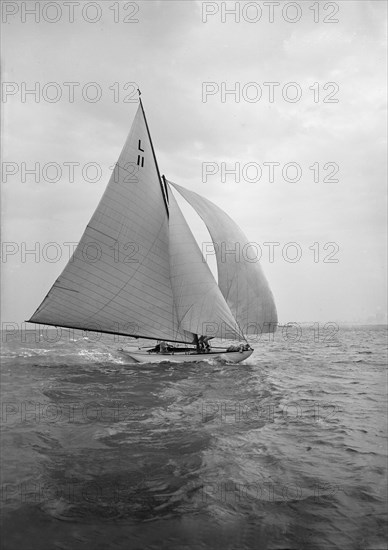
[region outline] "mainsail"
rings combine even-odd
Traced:
[[[218,285],[234,317],[245,334],[256,334],[275,331],[277,326],[277,315],[275,303],[267,281],[258,262],[248,256],[249,241],[235,222],[222,210],[209,200],[174,183],[169,182],[196,211],[206,224],[213,241],[217,261],[218,275]]]
[[[103,196],[82,237],[71,259],[30,321],[36,323],[92,330],[150,338],[191,342],[194,335],[179,331],[170,279],[168,214],[166,199],[164,195],[143,109],[140,102],[131,130]]]

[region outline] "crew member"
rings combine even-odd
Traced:
[[[199,337],[198,341],[200,352],[201,353],[209,353],[211,348],[210,349],[210,345],[209,341],[210,339],[208,336],[204,335],[203,335]]]
[[[161,341],[160,344],[160,353],[164,354],[167,353],[168,353],[169,349],[167,348],[169,348],[168,344],[164,341]]]

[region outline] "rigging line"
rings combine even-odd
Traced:
[[[164,189],[156,157],[151,136],[146,117],[142,101],[140,95],[140,89],[139,92],[139,100],[143,115],[148,135],[154,160],[157,171],[158,176],[161,190],[164,202],[166,209],[168,219],[169,217],[169,212],[168,203]]]

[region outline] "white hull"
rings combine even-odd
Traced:
[[[121,353],[134,361],[141,363],[146,363],[175,362],[179,363],[184,362],[191,362],[222,359],[228,362],[237,363],[241,362],[248,358],[254,351],[250,350],[241,352],[216,352],[197,354],[173,353],[160,354],[162,353],[151,353],[136,351],[138,352],[124,351],[122,349]]]

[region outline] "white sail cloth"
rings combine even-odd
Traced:
[[[180,342],[193,342],[194,334],[241,340],[244,336],[235,320],[172,194],[168,209],[166,193],[162,186],[143,109],[140,104],[129,135],[104,194],[83,235],[72,257],[33,316],[30,322]]]
[[[103,196],[82,237],[71,259],[32,318],[32,322],[168,340],[191,342],[194,335],[179,332],[170,278],[168,217],[161,189],[161,184],[141,104],[137,111],[131,130]]]
[[[238,326],[222,294],[174,197],[172,192],[169,192],[169,209],[170,213],[169,222],[170,233],[169,246],[171,280],[175,305],[179,322],[181,328],[199,335],[213,336],[222,339],[244,339],[244,336]]]
[[[233,315],[244,334],[256,334],[275,331],[277,326],[277,313],[273,296],[259,263],[246,256],[249,243],[247,238],[235,222],[222,210],[209,200],[174,183],[169,182],[197,212],[207,226],[213,242],[217,261],[218,275],[218,285]]]
[[[244,262],[233,262],[229,256],[224,260],[216,245],[225,243],[229,246],[247,241],[243,233],[225,213],[209,201],[175,184],[171,183],[196,210],[204,220],[215,243],[219,276],[219,286],[215,281],[172,193],[168,204],[167,191],[162,184],[143,108],[140,102],[131,130],[106,189],[72,257],[30,320],[35,323],[187,343],[194,341],[194,334],[241,340],[245,334],[256,333],[259,324],[262,331],[271,330],[266,323],[274,325],[277,321],[273,297],[259,266]]]

